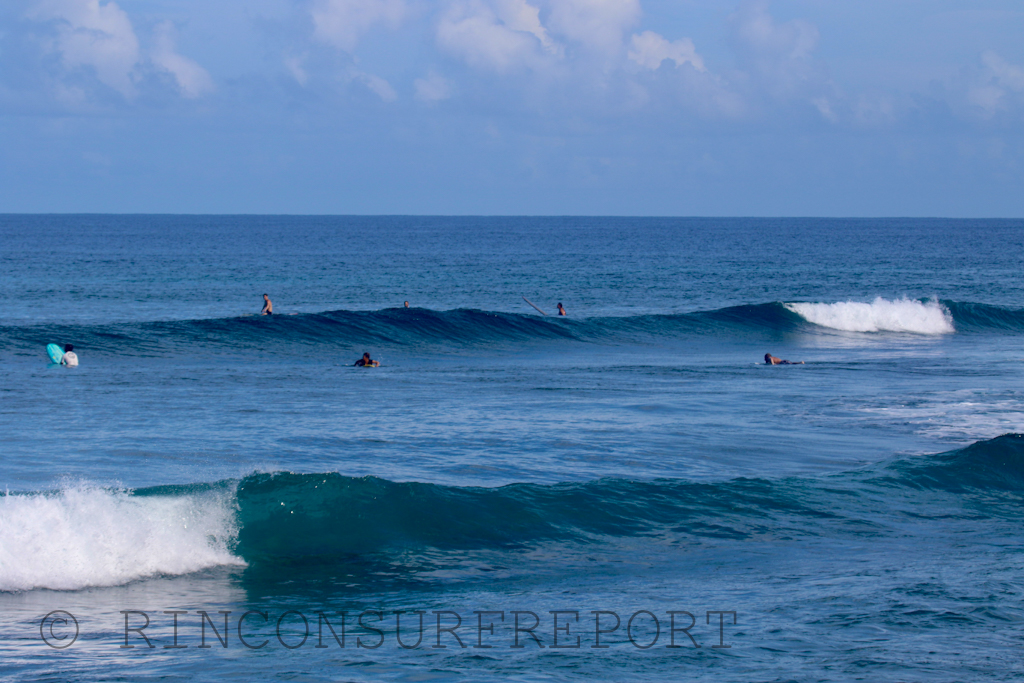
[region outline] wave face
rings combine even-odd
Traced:
[[[634,482],[614,479],[557,485],[515,484],[497,488],[456,487],[424,483],[398,483],[372,477],[352,478],[336,474],[281,474],[254,475],[241,481],[238,491],[241,521],[238,550],[247,560],[259,563],[314,558],[328,561],[335,557],[431,548],[441,550],[514,549],[545,541],[588,541],[604,536],[636,536],[685,522],[689,533],[717,537],[741,537],[751,532],[749,527],[761,524],[760,515],[729,514],[733,527],[722,524],[721,485],[673,481]],[[736,512],[746,505],[753,510],[771,503],[773,484],[761,481],[733,483],[728,507]]]
[[[785,306],[811,323],[818,326],[848,332],[898,332],[931,335],[950,334],[956,332],[952,315],[946,306],[936,301],[920,301],[907,299],[891,300],[877,298],[871,303],[850,302],[828,303],[790,303]]]
[[[387,309],[379,311],[337,311],[289,316],[233,318],[83,326],[0,326],[0,348],[11,347],[26,355],[38,355],[46,343],[68,341],[92,353],[135,356],[165,356],[204,347],[229,351],[299,346],[367,347],[441,345],[468,347],[484,344],[541,341],[568,341],[598,343],[625,343],[647,339],[754,335],[795,333],[812,334],[826,330],[860,333],[909,333],[925,335],[947,335],[958,331],[981,332],[1024,332],[1024,310],[952,301],[887,300],[879,298],[871,302],[805,303],[769,303],[737,306],[695,313],[560,319],[554,317],[463,309],[436,311],[424,309]]]
[[[207,490],[188,494],[172,488],[157,496],[85,486],[72,486],[56,492],[25,495],[5,495],[0,502],[0,591],[16,591],[44,588],[67,590],[93,586],[117,585],[152,576],[185,574],[220,565],[245,564],[228,549],[237,534],[234,500],[229,490]]]
[[[1013,309],[977,303],[964,303],[952,301],[942,301],[943,305],[949,310],[958,330],[969,331],[984,331],[988,330],[1017,332],[1024,331],[1024,309]]]
[[[337,311],[289,316],[226,318],[222,319],[79,326],[0,327],[0,346],[9,345],[32,353],[54,340],[71,340],[76,346],[100,353],[159,356],[197,347],[270,348],[282,345],[389,346],[447,345],[466,346],[493,343],[517,343],[533,341],[626,341],[640,338],[710,334],[725,330],[794,329],[802,319],[778,303],[732,307],[714,311],[683,314],[570,319],[468,309],[437,311],[422,309],[387,309],[379,311]]]
[[[680,480],[629,481],[617,479],[551,485],[517,484],[496,488],[453,487],[426,483],[398,483],[372,477],[352,478],[336,474],[258,474],[243,479],[238,488],[240,528],[237,550],[249,562],[258,564],[315,560],[322,562],[341,557],[429,548],[440,550],[513,549],[549,541],[592,543],[604,537],[664,536],[743,540],[772,533],[781,528],[810,535],[821,534],[821,521],[860,514],[857,510],[837,510],[832,492],[837,484],[858,495],[870,487],[883,497],[893,485],[909,490],[1024,494],[1024,435],[1010,434],[944,454],[900,459],[864,472],[854,472],[827,479],[739,479],[718,483],[699,483]]]
[[[886,468],[896,475],[898,482],[912,487],[958,493],[973,491],[996,494],[1009,493],[1019,499],[1024,490],[1024,434],[1007,434],[990,440],[978,442],[964,448],[924,458],[910,458],[897,460]]]
[[[909,333],[925,335],[945,335],[960,331],[1024,332],[1024,310],[949,301],[887,300],[879,298],[872,302],[802,303],[770,303],[738,306],[692,313],[570,319],[467,309],[436,311],[424,309],[387,309],[379,311],[336,311],[269,318],[253,316],[206,320],[116,324],[100,326],[50,326],[0,327],[0,347],[12,347],[24,354],[38,355],[46,343],[68,340],[91,353],[147,357],[170,355],[203,346],[226,350],[271,349],[283,346],[309,346],[358,347],[444,345],[464,347],[494,343],[520,343],[534,341],[570,341],[596,343],[623,343],[648,339],[702,336],[739,336],[832,330],[860,333]]]
[[[616,479],[551,485],[515,484],[498,488],[463,487],[328,474],[258,473],[236,481],[186,487],[162,487],[129,492],[75,486],[53,493],[5,496],[0,506],[0,591],[116,585],[156,575],[179,575],[223,565],[273,571],[275,567],[320,567],[337,563],[372,564],[376,556],[415,573],[416,552],[512,551],[549,543],[589,546],[616,537],[650,538],[657,542],[696,539],[739,541],[776,536],[819,536],[861,526],[863,521],[877,516],[899,488],[905,505],[932,506],[941,517],[950,514],[950,498],[931,499],[929,492],[975,497],[971,515],[983,514],[983,499],[1013,500],[1009,512],[1019,516],[1024,493],[1024,435],[1010,434],[939,455],[899,458],[868,469],[821,478],[737,479],[714,484],[678,480],[631,481]]]
[[[535,341],[568,341],[598,343],[624,343],[653,339],[719,336],[735,339],[742,336],[795,333],[812,334],[826,330],[862,333],[911,333],[925,335],[943,335],[961,331],[1024,332],[1024,311],[981,304],[948,301],[888,300],[879,298],[872,302],[802,303],[770,303],[738,306],[693,313],[569,319],[467,309],[436,311],[424,309],[387,309],[379,311],[335,311],[304,315],[117,324],[94,326],[0,326],[0,347],[11,347],[24,355],[39,355],[41,348],[52,341],[70,342],[92,353],[126,356],[166,356],[205,347],[228,352],[300,346],[364,347],[429,345],[467,347],[497,343],[521,343]]]

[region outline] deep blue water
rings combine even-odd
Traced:
[[[0,503],[0,675],[9,680],[573,680],[886,681],[1015,680],[1021,677],[1024,463],[1024,221],[777,219],[61,216],[0,216],[0,483],[8,492]],[[80,367],[49,366],[44,346],[74,343]],[[365,350],[383,363],[379,369],[351,367]],[[569,317],[541,316],[523,297],[549,312],[564,302]],[[264,291],[273,299],[275,316],[258,316]],[[804,365],[765,366],[766,352]]]

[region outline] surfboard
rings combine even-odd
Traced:
[[[523,295],[523,300],[543,315],[547,315],[544,311],[530,301],[524,296]]]
[[[46,350],[52,362],[56,364],[60,363],[64,354],[63,349],[57,344],[52,343],[47,345]]]

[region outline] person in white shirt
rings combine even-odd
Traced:
[[[65,352],[61,360],[61,364],[71,367],[80,365],[77,356],[73,351],[73,345],[67,344],[64,348]]]

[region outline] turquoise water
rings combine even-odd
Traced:
[[[1023,459],[1023,221],[773,219],[55,216],[0,216],[0,366],[0,485],[0,671],[11,680],[207,679],[400,680],[873,680],[1015,680],[1020,677]],[[74,343],[80,367],[49,366],[44,346]],[[377,370],[350,366],[366,350],[383,363]],[[521,297],[550,312],[564,302],[568,318],[537,314]],[[264,291],[274,300],[274,317],[258,317]],[[804,365],[765,366],[766,352]]]

